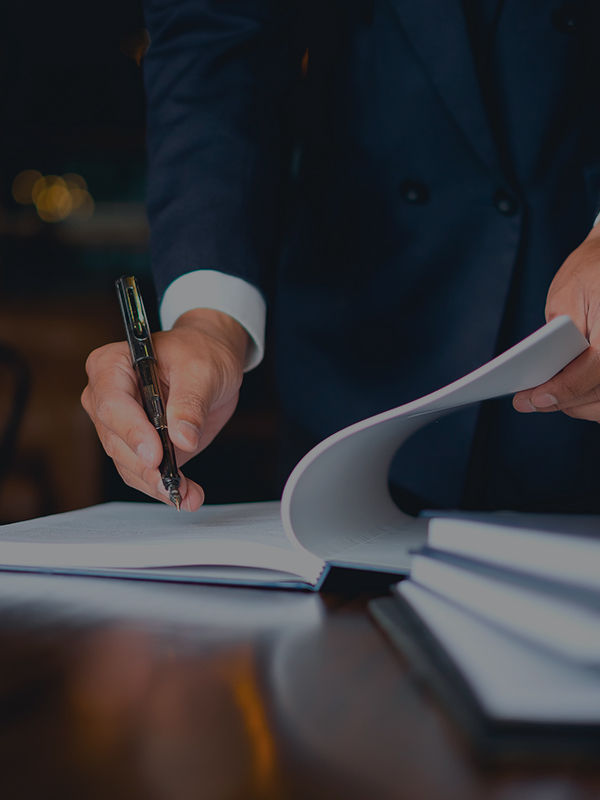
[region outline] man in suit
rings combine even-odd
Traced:
[[[540,326],[548,318],[567,312],[591,342],[591,348],[546,386],[518,395],[513,401],[498,401],[454,414],[411,439],[392,466],[390,482],[404,507],[444,506],[600,511],[600,430],[579,418],[600,421],[600,228],[593,228],[600,201],[599,75],[594,44],[600,31],[593,2],[587,0],[429,0],[147,0],[147,21],[152,42],[145,63],[148,104],[149,179],[148,200],[154,268],[164,330],[155,341],[167,391],[169,428],[181,464],[206,446],[234,411],[242,374],[262,358],[266,296],[274,305],[279,388],[285,413],[309,444],[352,422],[418,397],[464,375]],[[165,500],[158,472],[160,443],[142,411],[124,342],[94,352],[88,363],[89,383],[82,400],[126,483]],[[195,510],[204,499],[201,487],[184,480],[184,508]]]

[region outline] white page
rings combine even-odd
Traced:
[[[598,672],[550,656],[546,652],[498,630],[457,607],[445,599],[409,581],[404,581],[399,587],[399,592],[408,600],[436,637],[465,678],[489,716],[502,720],[548,723],[598,723],[600,719],[600,676]]]
[[[294,470],[285,487],[281,507],[282,531],[276,504],[247,504],[205,507],[195,514],[175,514],[171,507],[143,504],[113,504],[0,527],[0,565],[67,568],[92,567],[111,569],[219,566],[243,566],[289,573],[315,585],[327,559],[336,563],[408,573],[411,549],[425,542],[427,521],[406,516],[395,505],[389,495],[387,481],[390,462],[397,449],[414,431],[456,408],[488,398],[516,392],[548,380],[587,347],[587,342],[567,317],[558,318],[494,360],[456,382],[421,399],[360,422],[337,433],[315,447]]]
[[[287,481],[282,498],[282,519],[291,541],[328,561],[362,566],[371,565],[407,572],[412,548],[426,541],[427,520],[415,520],[400,511],[389,496],[388,475],[392,458],[405,440],[423,426],[459,407],[533,387],[547,381],[587,348],[588,343],[569,318],[564,316],[554,320],[509,350],[463,378],[427,396],[357,423],[329,437],[310,451],[296,467]]]
[[[561,535],[554,532],[544,532],[456,518],[434,518],[429,521],[428,544],[440,550],[490,562],[492,564],[594,589],[600,589],[600,540],[572,535]]]
[[[11,566],[138,569],[203,565],[241,566],[275,570],[299,576],[312,583],[316,582],[324,566],[323,562],[311,554],[294,550],[282,529],[278,503],[237,504],[216,506],[203,506],[196,514],[180,513],[163,504],[141,503],[110,503],[90,508],[0,527],[0,564]]]
[[[563,657],[591,665],[600,665],[600,614],[582,606],[548,594],[514,585],[444,562],[417,554],[412,561],[411,580],[420,585],[446,597],[472,613],[517,635],[555,651]]]
[[[144,569],[145,577],[151,577],[155,574],[157,579],[171,579],[179,581],[185,581],[189,580],[193,582],[243,585],[248,583],[262,585],[278,584],[285,588],[284,584],[294,587],[301,581],[314,585],[315,581],[312,576],[306,577],[297,573],[285,572],[272,568],[237,566],[222,565],[216,566],[209,565],[205,566],[164,567]],[[112,569],[110,574],[117,574],[119,569]]]

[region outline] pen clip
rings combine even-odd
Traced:
[[[132,320],[132,330],[137,339],[145,339],[148,335],[148,330],[144,310],[140,305],[141,299],[138,292],[132,286],[128,285],[126,289],[126,300],[128,305],[128,309]]]
[[[116,281],[116,287],[130,349],[134,363],[144,358],[155,359],[149,328],[144,306],[135,277],[123,276]]]

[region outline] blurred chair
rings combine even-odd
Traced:
[[[31,376],[29,367],[24,357],[14,348],[0,342],[0,368],[3,417],[0,421],[0,491],[1,493],[6,477],[14,467],[17,438],[30,393],[31,383]]]
[[[20,404],[22,416],[18,430],[14,432],[12,468],[0,476],[0,522],[10,522],[67,511],[103,501],[103,453],[93,425],[80,404],[80,395],[86,383],[85,360],[92,349],[123,336],[123,325],[115,298],[98,293],[89,295],[71,294],[13,296],[0,305],[0,343],[20,354],[30,373],[31,383],[27,406]],[[14,409],[15,372],[0,362],[0,436]]]

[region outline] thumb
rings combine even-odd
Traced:
[[[166,411],[169,435],[175,447],[185,452],[196,453],[200,448],[200,442],[213,399],[214,392],[207,377],[196,377],[186,369],[173,372],[169,377],[169,390]]]
[[[157,357],[168,394],[166,413],[170,437],[175,447],[183,453],[194,454],[207,445],[233,412],[243,374],[242,365],[243,353],[238,354],[238,349],[222,341],[220,337],[193,325],[179,324],[170,331],[160,333],[156,338]],[[248,334],[237,324],[243,335],[242,340],[245,347]],[[232,319],[224,315],[232,323]]]

